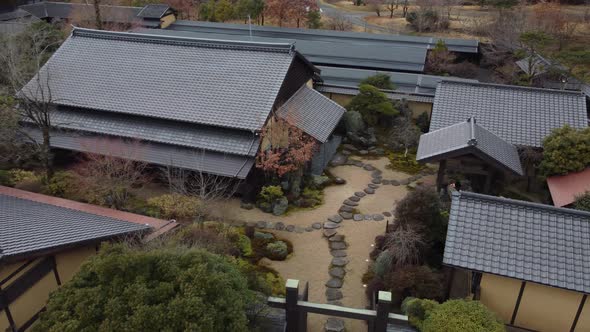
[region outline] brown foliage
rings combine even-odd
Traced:
[[[384,289],[391,290],[393,302],[398,306],[407,297],[411,297],[441,300],[443,296],[443,284],[441,275],[433,271],[427,266],[409,266],[394,270],[384,277]]]

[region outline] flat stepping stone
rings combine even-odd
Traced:
[[[340,212],[339,215],[344,219],[348,220],[352,219],[353,216],[352,213],[348,212]]]
[[[326,287],[333,288],[341,288],[343,284],[343,280],[339,278],[332,278],[326,282],[325,285]]]
[[[342,205],[339,210],[339,212],[352,212],[354,211],[354,207],[346,205]]]
[[[295,230],[295,226],[293,225],[290,225],[286,226],[285,230],[289,232],[293,232]]]
[[[389,212],[383,212],[382,214],[386,217],[390,217],[393,215]]]
[[[275,225],[275,229],[278,230],[284,230],[285,228],[285,224],[282,222],[277,222]]]
[[[325,229],[323,232],[323,236],[327,238],[329,238],[337,234],[337,231],[334,229]]]
[[[351,160],[352,165],[356,166],[357,167],[364,167],[364,166],[363,162],[357,160],[353,160],[352,162]]]
[[[265,221],[258,221],[256,225],[256,228],[261,229],[263,229],[267,227],[267,222]]]
[[[344,332],[345,330],[344,320],[337,318],[328,318],[324,326],[324,331],[327,332]]]
[[[295,233],[303,233],[305,231],[303,227],[297,226],[294,229]]]
[[[364,191],[365,193],[370,194],[374,194],[375,192],[376,191],[372,188],[365,188]]]
[[[367,164],[363,166],[364,169],[368,171],[372,171],[376,170],[375,167],[369,164]]]
[[[353,220],[356,221],[360,221],[364,220],[364,216],[361,214],[354,214],[353,216]]]
[[[315,222],[317,223],[313,223],[311,227],[314,229],[318,229],[318,230],[322,228],[322,226],[320,222]]]
[[[366,196],[366,193],[361,191],[357,191],[359,192],[355,192],[354,195],[358,197],[362,197],[361,198]]]
[[[399,181],[400,185],[406,185],[410,183],[411,182],[407,179],[402,179],[404,180]]]
[[[372,183],[367,185],[369,186],[367,187],[374,189],[380,188],[379,187],[379,185]]]
[[[372,215],[370,215],[366,214],[365,216],[364,214],[364,219],[366,220],[370,220],[368,221],[372,220]]]
[[[334,268],[330,268],[329,272],[330,276],[331,276],[335,278],[343,279],[346,273],[345,269],[341,267],[332,267]]]
[[[329,239],[330,242],[340,242],[344,241],[344,235],[340,234],[338,234],[334,236]]]
[[[401,183],[397,180],[391,180],[390,183],[391,181],[391,185],[395,186],[399,186],[400,184]]]
[[[373,220],[376,221],[380,221],[384,220],[384,216],[380,214],[374,214],[372,217]]]
[[[358,206],[359,204],[358,202],[354,202],[347,199],[348,200],[346,200],[342,203],[349,206]]]
[[[385,185],[390,185],[390,180],[382,180],[382,184]]]
[[[382,182],[382,180],[378,178],[376,178],[371,181],[373,185],[374,184],[381,184]]]
[[[411,176],[408,180],[411,182],[413,182],[419,179],[421,177],[419,176],[413,175],[415,176]]]
[[[269,229],[273,229],[275,224],[273,223],[275,222],[269,221],[266,224],[266,228]]]
[[[324,222],[323,227],[325,229],[333,229],[338,228],[341,226],[337,223],[331,222],[327,221],[329,222]]]
[[[349,262],[350,261],[346,258],[340,257],[336,257],[332,259],[331,265],[337,267],[342,267],[346,266]]]
[[[359,202],[361,198],[357,196],[352,196],[347,199],[350,201],[355,202]]]
[[[339,223],[343,220],[341,216],[337,215],[333,215],[329,217],[328,216],[328,221],[334,222],[335,223]]]
[[[305,228],[305,231],[307,232],[311,232],[315,229],[310,226],[309,226]]]
[[[330,242],[329,245],[330,249],[337,250],[343,250],[347,248],[347,246],[345,242]]]
[[[347,257],[347,253],[346,250],[331,250],[330,252],[333,257]]]
[[[372,177],[381,177],[382,175],[382,171],[377,169],[378,170],[374,170],[371,174]]]
[[[343,298],[343,294],[342,293],[339,289],[331,288],[327,288],[325,294],[328,301],[340,300]]]

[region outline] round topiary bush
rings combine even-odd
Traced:
[[[453,331],[476,332],[480,331],[493,332],[501,332],[505,331],[504,326],[498,318],[481,303],[478,301],[451,300],[434,307],[432,310],[426,313],[425,318],[421,325],[421,332],[438,332]]]
[[[249,290],[247,281],[236,265],[226,258],[198,249],[174,249],[134,250],[121,245],[107,245],[84,265],[75,277],[51,295],[45,312],[40,315],[40,319],[33,327],[33,331],[182,331],[190,330],[207,331],[248,331],[247,306],[255,301],[253,292]]]
[[[267,257],[272,260],[279,260],[281,261],[286,259],[289,253],[288,247],[286,243],[283,241],[278,241],[269,243],[266,245],[266,249]]]

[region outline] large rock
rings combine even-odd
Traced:
[[[343,284],[343,280],[339,278],[332,278],[326,282],[325,285],[326,287],[333,288],[341,288]]]
[[[346,111],[343,117],[343,121],[346,131],[354,134],[359,133],[365,130],[365,124],[361,114],[359,112],[355,111]]]
[[[317,187],[322,187],[329,183],[330,182],[330,178],[326,176],[320,175],[321,176],[316,175],[312,175],[312,180],[313,184]]]
[[[285,197],[281,197],[274,202],[272,211],[273,215],[278,216],[282,215],[287,211],[288,207],[288,199]]]
[[[340,212],[339,215],[344,219],[348,220],[352,219],[353,215],[352,213],[348,212]]]
[[[342,319],[336,318],[328,318],[328,319],[325,324],[324,328],[325,332],[343,332],[345,331],[345,327],[344,322]]]
[[[337,289],[331,288],[327,288],[325,293],[326,295],[326,299],[329,301],[339,300],[343,298],[343,295],[341,291]]]
[[[331,222],[327,221],[329,222],[324,222],[323,227],[325,229],[333,229],[338,228],[341,226],[337,223]]]
[[[330,268],[329,272],[330,276],[334,277],[335,278],[339,278],[341,279],[345,277],[346,271],[341,267],[332,267],[334,268]]]
[[[348,258],[336,257],[332,259],[331,265],[337,267],[342,267],[348,264],[349,262]]]

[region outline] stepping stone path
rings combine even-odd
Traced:
[[[295,230],[295,226],[293,225],[290,225],[286,226],[285,230],[289,232],[293,232]]]
[[[421,177],[433,173],[429,170],[425,170],[418,174],[402,180],[387,179],[383,179],[383,172],[372,165],[363,163],[362,161],[352,159],[348,159],[345,164],[363,168],[365,170],[371,172],[371,179],[366,188],[361,191],[354,192],[354,195],[344,200],[342,206],[338,209],[338,214],[330,217],[323,224],[319,223],[315,223],[306,229],[321,229],[323,225],[323,236],[328,239],[330,253],[333,258],[329,267],[328,272],[330,277],[326,284],[326,299],[328,304],[340,305],[343,295],[341,291],[346,273],[345,267],[349,262],[347,255],[347,246],[343,235],[337,233],[337,229],[344,220],[354,220],[355,222],[370,221],[380,221],[392,217],[392,213],[388,211],[374,214],[365,214],[353,213],[363,198],[369,195],[373,195],[381,185],[391,185],[396,186],[413,184]],[[343,320],[332,317],[327,319],[325,326],[325,331],[330,332],[343,332],[345,328]],[[275,226],[276,230],[280,227],[285,228],[284,224],[280,225],[278,222]],[[358,151],[352,146],[346,150],[354,151]]]
[[[284,230],[285,228],[285,226],[283,222],[277,222],[275,225],[275,229],[278,230]]]

